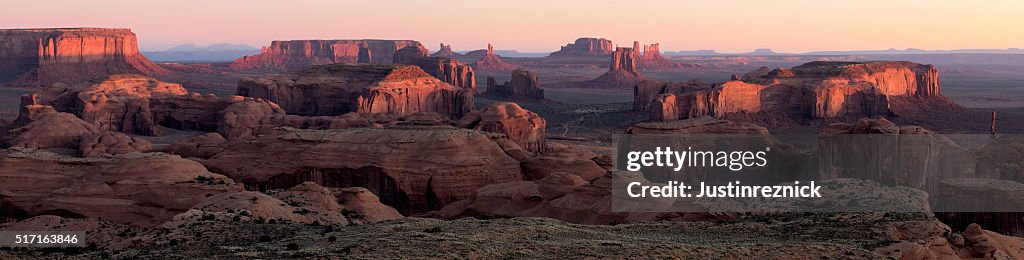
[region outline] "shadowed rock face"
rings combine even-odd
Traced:
[[[471,89],[473,93],[476,93],[476,85],[475,74],[473,68],[453,58],[439,57],[427,57],[427,50],[421,46],[408,46],[396,52],[394,63],[401,64],[416,65],[432,76],[456,87],[467,89]]]
[[[855,118],[897,114],[908,114],[925,107],[937,107],[955,110],[960,108],[941,95],[937,72],[933,66],[907,62],[812,62],[790,69],[774,69],[762,68],[744,75],[741,80],[732,80],[716,85],[712,88],[672,87],[661,84],[640,84],[635,91],[635,110],[651,112],[652,120],[662,121],[705,116],[722,118],[732,114],[773,114],[791,118],[797,121],[818,118]]]
[[[0,83],[7,82],[14,86],[50,86],[56,83],[74,84],[105,75],[125,73],[132,73],[152,75],[170,73],[139,54],[136,37],[129,29],[84,28],[68,28],[66,29],[14,29],[0,30]]]
[[[595,79],[585,83],[586,86],[598,88],[633,88],[646,78],[637,72],[637,57],[636,50],[629,48],[618,47],[612,54],[609,71]]]
[[[533,73],[525,69],[520,68],[513,71],[511,80],[500,85],[497,84],[493,77],[488,77],[487,87],[487,91],[484,95],[488,97],[507,100],[521,101],[537,101],[544,100],[544,91],[540,87],[538,77]]]
[[[408,40],[297,40],[293,41],[273,41],[269,47],[264,47],[261,54],[239,58],[231,63],[231,68],[238,70],[277,71],[307,67],[311,65],[321,65],[339,63],[354,63],[391,64],[394,59],[395,52],[407,46],[421,46],[420,42]]]
[[[614,49],[614,46],[611,41],[603,38],[579,38],[573,43],[568,44],[564,46],[558,51],[552,53],[548,56],[594,56],[607,55],[612,53]]]
[[[315,66],[300,71],[286,74],[269,75],[256,79],[243,78],[239,83],[237,95],[264,99],[277,103],[289,114],[312,116],[333,116],[350,112],[391,114],[400,116],[420,112],[434,112],[456,118],[471,110],[473,106],[473,94],[471,90],[461,89],[443,82],[429,75],[417,66],[401,65],[370,65],[335,64],[331,65]]]
[[[52,214],[68,217],[82,217],[101,218],[118,223],[128,223],[146,226],[157,225],[191,208],[208,196],[230,191],[239,191],[243,188],[223,176],[211,173],[198,163],[177,156],[157,153],[139,154],[97,158],[75,158],[37,150],[13,149],[0,150],[0,178],[5,179],[0,184],[5,204],[9,203],[30,215]]]
[[[276,189],[289,188],[308,180],[326,187],[365,187],[378,196],[382,202],[405,213],[435,210],[454,201],[467,198],[473,191],[488,184],[523,180],[519,162],[508,156],[490,135],[471,130],[459,129],[446,125],[401,125],[388,128],[358,128],[338,130],[292,130],[278,135],[260,137],[243,142],[232,142],[221,152],[202,162],[213,171],[224,174],[255,189]]]

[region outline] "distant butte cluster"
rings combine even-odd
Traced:
[[[602,38],[579,38],[573,43],[562,46],[560,50],[552,53],[548,56],[554,57],[579,56],[601,56],[611,54],[615,49],[612,41]]]
[[[4,46],[0,54],[0,82],[7,82],[14,87],[34,87],[51,85],[56,83],[73,84],[85,81],[98,76],[123,73],[154,75],[170,73],[141,55],[138,50],[136,35],[127,29],[83,28],[61,28],[59,29],[8,29],[0,30],[0,46]]]
[[[516,68],[515,65],[504,62],[498,55],[494,54],[493,47],[491,44],[488,44],[486,51],[483,57],[479,60],[471,64],[475,69],[480,70],[512,70]]]

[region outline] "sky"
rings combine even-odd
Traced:
[[[455,50],[484,49],[489,42],[500,50],[514,49],[523,52],[551,52],[581,36],[606,38],[621,46],[631,46],[634,39],[644,44],[658,42],[662,51],[691,50],[716,50],[720,52],[748,52],[758,48],[770,48],[777,52],[800,52],[834,50],[864,50],[917,48],[932,50],[979,48],[1001,49],[1024,48],[1024,0],[969,1],[965,0],[648,0],[611,1],[597,0],[518,0],[514,1],[458,0],[347,1],[343,0],[176,0],[172,1],[120,0],[50,0],[46,1],[7,1],[0,10],[0,28],[101,27],[131,28],[139,38],[140,48],[145,51],[162,50],[181,44],[239,43],[257,47],[268,45],[273,40],[322,39],[416,39],[434,52],[440,42],[451,44]]]

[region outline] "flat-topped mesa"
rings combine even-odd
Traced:
[[[723,118],[735,114],[774,118],[787,118],[797,121],[820,118],[852,118],[900,115],[909,115],[922,110],[934,109],[957,110],[962,109],[941,95],[937,71],[933,66],[907,62],[880,61],[876,62],[812,62],[788,69],[771,69],[764,67],[744,75],[741,80],[732,80],[707,88],[670,88],[657,84],[642,84],[636,88],[635,110],[640,111],[650,111],[653,121],[664,121],[705,116]]]
[[[461,62],[453,58],[437,57],[427,57],[428,51],[421,46],[406,46],[395,53],[394,64],[405,64],[418,66],[430,75],[456,87],[468,89],[475,93],[477,93],[475,77],[475,73],[472,67]]]
[[[457,58],[462,55],[460,54],[455,52],[451,49],[451,45],[445,45],[444,43],[440,43],[440,46],[438,51],[430,55],[432,57],[453,58]]]
[[[152,75],[170,73],[139,53],[136,36],[128,29],[84,28],[54,28],[50,29],[0,29],[0,83],[9,82],[11,86],[24,87],[50,86],[56,83],[75,84],[100,76],[122,73],[131,73]]]
[[[471,66],[478,70],[514,70],[517,66],[502,61],[500,57],[493,53],[493,45],[488,44],[485,55],[479,60],[471,64]]]
[[[600,88],[633,88],[646,78],[637,72],[637,56],[633,48],[619,47],[612,53],[609,71],[595,79],[585,83],[585,86]]]
[[[603,38],[579,38],[573,43],[568,44],[564,46],[558,51],[552,53],[548,56],[554,57],[555,56],[599,56],[611,54],[614,50],[614,46],[611,41]]]
[[[544,91],[540,88],[538,78],[535,74],[528,70],[521,68],[512,70],[511,81],[507,81],[502,85],[497,84],[493,77],[488,77],[487,88],[487,92],[483,94],[488,97],[506,100],[523,101],[537,101],[544,100]]]
[[[238,70],[278,71],[301,68],[313,65],[321,65],[339,63],[356,63],[389,64],[393,62],[395,52],[407,46],[421,46],[420,42],[409,40],[377,40],[366,39],[362,40],[309,40],[273,41],[270,46],[262,48],[262,53],[237,59],[230,64],[231,68]]]
[[[390,114],[402,116],[418,112],[434,112],[456,118],[473,109],[473,94],[471,89],[459,88],[437,79],[416,66],[406,65],[333,64],[314,66],[298,71],[281,74],[266,75],[258,79],[244,78],[239,82],[237,95],[264,99],[277,103],[289,114],[312,116],[334,116],[350,112]]]

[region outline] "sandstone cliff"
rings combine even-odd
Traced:
[[[459,127],[478,130],[505,134],[509,139],[528,151],[535,153],[543,153],[546,149],[546,120],[535,113],[522,108],[518,104],[509,102],[498,102],[488,106],[481,111],[475,111],[468,114],[459,120]]]
[[[153,75],[170,73],[139,54],[136,36],[128,29],[84,28],[74,28],[54,29],[12,29],[0,30],[0,83],[8,82],[13,86],[50,86],[56,83],[74,84],[100,76],[121,73],[132,73]]]
[[[572,43],[562,46],[560,50],[552,53],[549,56],[553,57],[558,56],[594,56],[607,55],[612,53],[614,49],[614,46],[611,41],[603,38],[579,38]]]
[[[470,89],[473,93],[477,93],[476,86],[475,73],[472,67],[465,64],[453,58],[437,57],[427,57],[427,50],[420,46],[408,46],[396,52],[394,62],[396,64],[405,64],[418,66],[432,76],[454,86],[466,89]]]
[[[239,83],[237,95],[265,99],[279,104],[288,114],[312,116],[335,116],[350,112],[391,114],[400,116],[420,112],[435,112],[456,118],[473,109],[473,94],[471,89],[457,88],[429,75],[417,66],[399,65],[332,64],[312,67],[286,74],[267,75],[257,79],[243,78]]]
[[[292,41],[273,41],[269,47],[264,47],[262,53],[237,59],[230,64],[231,68],[238,70],[279,71],[306,67],[312,65],[321,65],[339,63],[358,63],[389,64],[393,62],[395,52],[407,46],[421,46],[420,42],[408,40],[296,40]]]
[[[663,84],[641,84],[635,88],[635,110],[650,112],[654,121],[663,121],[694,117],[709,116],[721,118],[739,114],[764,118],[801,121],[819,118],[854,118],[912,113],[917,109],[928,108],[960,109],[941,94],[937,72],[933,66],[906,62],[811,62],[789,69],[773,69],[763,68],[747,74],[739,80],[731,80],[707,89],[690,87],[667,87]]]

